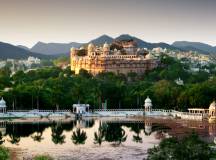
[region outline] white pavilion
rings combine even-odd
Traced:
[[[152,108],[152,102],[150,98],[148,96],[145,100],[145,105],[144,103],[145,111],[146,112],[151,112]]]
[[[73,104],[73,112],[77,114],[85,114],[89,112],[89,109],[90,105],[88,104]]]
[[[6,113],[6,108],[7,108],[5,100],[4,100],[2,96],[2,99],[0,101],[0,113]]]

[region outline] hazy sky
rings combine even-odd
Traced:
[[[18,44],[22,44],[30,47],[39,41],[48,42],[70,42],[74,41],[81,42],[86,42],[103,34],[106,34],[115,37],[121,34],[125,33],[133,35],[150,42],[159,42],[161,41],[171,43],[177,40],[200,41],[216,46],[216,0],[0,0],[0,41],[7,42],[17,45]]]

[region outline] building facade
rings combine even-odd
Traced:
[[[101,47],[97,47],[93,44],[91,42],[85,50],[82,46],[80,49],[71,48],[71,71],[75,71],[75,75],[79,73],[80,69],[84,69],[91,73],[91,74],[95,75],[102,72],[113,72],[117,74],[121,73],[123,74],[127,74],[131,72],[138,73],[136,74],[141,74],[158,67],[159,63],[159,60],[158,60],[150,53],[146,55],[142,55],[138,54],[138,50],[134,44],[134,42],[130,43],[129,41],[128,43],[124,43],[121,50],[114,49],[112,50],[110,49],[110,45],[106,43]]]

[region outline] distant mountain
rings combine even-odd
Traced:
[[[172,44],[172,45],[181,49],[186,50],[198,51],[199,52],[208,54],[211,53],[216,53],[216,47],[214,47],[210,45],[204,43],[196,42],[181,41],[177,41]]]
[[[106,42],[109,44],[113,42],[114,39],[111,37],[107,35],[103,35],[99,37],[90,41],[89,43],[92,43],[96,45],[102,45]]]
[[[16,46],[11,45],[11,44],[0,42],[0,59],[8,59],[6,58],[19,59],[26,58],[30,56],[38,57],[39,58],[50,58],[50,57],[40,54],[37,53],[33,53],[31,52]]]
[[[73,47],[78,48],[84,44],[80,43],[73,42],[69,43],[48,43],[38,42],[37,44],[33,46],[30,50],[32,52],[39,53],[47,55],[55,55],[69,53],[71,48]]]
[[[27,47],[22,45],[17,45],[17,47],[24,49],[28,51],[31,50]]]
[[[170,45],[166,43],[161,43],[163,42],[159,43],[152,43],[146,42],[140,39],[127,34],[123,34],[118,37],[114,39],[117,40],[129,40],[134,39],[132,40],[136,41],[137,44],[139,48],[145,48],[152,49],[158,47],[170,49],[177,50],[179,49],[174,46]]]

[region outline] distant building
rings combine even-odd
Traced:
[[[97,47],[93,44],[91,43],[89,44],[87,49],[78,49],[72,48],[71,51],[71,70],[75,71],[75,75],[79,73],[80,69],[84,69],[91,73],[95,75],[102,72],[113,72],[117,74],[121,73],[123,74],[127,74],[131,72],[134,72],[138,74],[141,74],[158,67],[159,63],[159,59],[158,61],[152,54],[143,55],[139,55],[138,50],[135,44],[135,42],[129,41],[125,41],[121,43],[121,45],[122,49],[117,50],[116,48],[112,50],[110,49],[110,45],[106,43],[101,47]]]
[[[178,85],[184,85],[183,79],[182,81],[179,77],[178,79],[175,80],[175,83]]]

